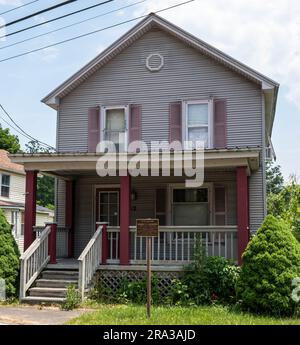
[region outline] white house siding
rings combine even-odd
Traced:
[[[25,175],[21,174],[17,174],[12,172],[8,172],[0,170],[0,175],[1,173],[5,174],[10,175],[10,187],[9,198],[3,197],[0,196],[0,200],[18,203],[24,203],[25,201]]]
[[[22,218],[21,213],[25,211],[23,211],[14,209],[3,209],[5,217],[6,217],[7,221],[11,224],[11,220],[12,212],[14,211],[18,211],[17,218],[18,234],[21,234],[21,226]],[[37,212],[36,215],[36,226],[44,226],[46,222],[47,223],[49,222],[53,222],[53,215],[52,215],[48,213],[41,213]],[[14,237],[19,248],[21,254],[23,253],[24,245],[24,236],[19,235],[15,237],[15,233],[13,232]]]

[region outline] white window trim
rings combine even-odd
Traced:
[[[8,199],[10,198],[11,186],[11,175],[6,173],[0,173],[0,197]],[[9,185],[6,185],[2,184],[2,176],[4,176],[2,175],[9,176]],[[9,189],[9,191],[8,196],[2,196],[2,186],[10,188]]]
[[[214,141],[213,134],[213,100],[211,99],[208,99],[204,100],[197,100],[183,101],[182,104],[182,134],[183,142],[185,142],[185,145],[184,150],[188,150],[192,149],[188,146],[187,142],[188,140],[188,128],[191,128],[187,126],[188,115],[188,106],[192,104],[208,104],[208,144],[207,148],[212,148],[213,146],[213,139]],[[201,126],[197,126],[195,127],[199,127]]]
[[[125,146],[124,151],[127,152],[128,148],[128,135],[129,127],[128,129],[129,119],[129,106],[127,105],[120,105],[118,106],[101,106],[101,112],[100,133],[100,141],[104,141],[105,140],[104,135],[105,126],[106,122],[106,112],[107,110],[116,109],[123,109],[125,112]]]
[[[213,183],[204,183],[201,187],[197,188],[187,188],[184,183],[176,183],[174,184],[169,184],[168,187],[168,191],[167,195],[168,201],[168,210],[167,210],[169,215],[167,219],[170,226],[173,226],[173,190],[176,189],[199,189],[204,188],[208,189],[208,200],[209,218],[210,224],[207,226],[211,226],[213,223]]]

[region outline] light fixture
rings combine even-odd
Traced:
[[[137,198],[137,194],[135,190],[132,190],[131,193],[131,201],[135,201]]]

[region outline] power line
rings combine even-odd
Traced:
[[[7,23],[1,26],[0,25],[0,29],[6,27],[10,26],[25,20],[29,19],[33,17],[53,10],[58,8],[69,4],[78,1],[76,0],[68,0],[66,1],[52,6],[36,12],[30,14],[24,17],[22,17],[20,18]]]
[[[113,13],[118,11],[123,10],[142,3],[149,0],[141,0],[131,4],[103,13],[99,14],[99,15],[88,18],[62,27],[34,36],[5,46],[0,46],[0,50],[8,48],[19,44],[24,43],[43,36],[57,32],[70,27],[75,26],[94,19]]]
[[[61,41],[45,46],[16,55],[0,60],[0,63],[6,61],[20,57],[36,52],[49,48],[66,43],[71,41],[91,35],[100,32],[116,27],[135,21],[144,18],[148,16],[149,15],[143,15],[115,24],[99,29],[80,35]],[[180,6],[196,1],[194,0],[187,0],[189,1],[182,2],[178,4],[153,12],[154,13],[158,13],[163,12]]]
[[[7,13],[17,10],[24,7],[32,4],[41,0],[35,0],[30,2],[29,2],[19,6],[3,12],[1,14],[0,12],[0,16]]]
[[[102,2],[85,8],[69,13],[52,19],[36,24],[19,30],[0,36],[0,38],[8,37],[37,27],[53,22],[57,20],[62,19],[75,14],[80,13],[99,6],[100,6],[111,2],[115,0],[107,0]]]
[[[4,105],[0,104],[0,107],[4,113],[17,128],[17,129],[11,125],[4,119],[1,117],[3,121],[19,133],[27,138],[32,140],[38,142],[44,146],[48,147],[48,148],[56,150],[56,149],[46,143],[43,142],[33,137],[22,129],[14,120],[12,117],[6,110],[3,106]]]
[[[24,134],[16,128],[13,126],[7,121],[2,117],[0,115],[0,119],[8,126],[20,135],[31,141],[37,142],[41,144],[41,146],[48,148],[50,147],[43,145],[36,139],[32,139],[31,137]],[[1,123],[0,126],[1,128]]]

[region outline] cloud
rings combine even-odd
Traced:
[[[259,0],[248,1],[244,0],[201,0],[158,14],[160,15],[235,58],[275,80],[288,88],[285,97],[300,108],[300,14],[300,0],[267,0],[263,1]],[[163,4],[158,0],[152,0],[141,5],[134,15],[147,13],[179,3],[179,0],[164,0]]]

